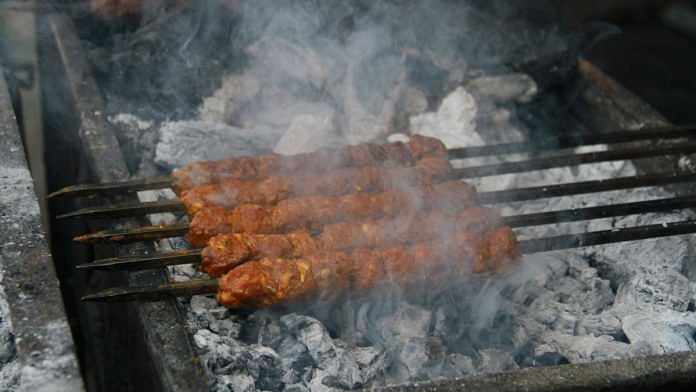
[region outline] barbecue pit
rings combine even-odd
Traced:
[[[88,304],[80,304],[106,323],[114,322],[136,333],[138,344],[131,345],[143,362],[137,365],[144,374],[139,381],[165,390],[202,388],[211,382],[211,375],[201,363],[215,360],[215,356],[205,352],[204,330],[191,315],[199,315],[209,324],[221,311],[216,305],[200,297],[194,297],[190,302],[173,300],[150,303],[135,303],[106,309]],[[46,44],[44,53],[53,56],[64,69],[68,82],[63,91],[68,91],[72,101],[56,113],[63,126],[69,117],[78,133],[74,136],[81,144],[92,174],[83,178],[67,179],[63,185],[91,180],[106,182],[126,179],[128,173],[121,148],[104,116],[106,112],[100,99],[97,84],[89,76],[90,65],[86,60],[68,20],[52,16],[45,20],[46,31],[55,39],[55,46]],[[454,386],[484,386],[491,389],[502,382],[529,381],[532,387],[551,389],[560,385],[557,376],[562,379],[566,386],[588,387],[604,386],[628,388],[644,381],[645,377],[656,386],[674,383],[683,387],[692,381],[687,370],[694,359],[691,354],[671,354],[658,357],[634,358],[614,362],[565,365],[527,369],[501,374],[470,376],[454,382]],[[670,126],[660,116],[585,61],[580,63],[578,81],[583,84],[579,100],[575,102],[574,115],[580,117],[577,123],[598,132],[645,127]],[[190,269],[176,267],[169,272],[162,270],[132,273],[122,277],[106,274],[91,277],[81,292],[119,285],[141,286],[166,282],[168,272],[178,276],[192,275]],[[101,225],[89,222],[89,229],[78,228],[65,236],[66,243],[71,236],[105,228],[115,230],[144,225],[148,222],[134,220],[115,227],[108,221]],[[679,195],[681,178],[652,179],[661,185],[669,185],[669,191]],[[660,166],[662,160],[641,161],[636,166],[636,175],[656,171],[649,165]],[[113,256],[114,247],[108,245],[95,247],[95,256],[84,260]],[[661,362],[669,370],[655,377],[653,364]],[[104,333],[103,327],[96,326],[96,330],[88,330],[83,333],[97,335]],[[102,370],[100,382],[116,377]],[[132,249],[118,247],[118,252],[125,255],[133,253]],[[237,377],[229,382],[248,382],[250,377]],[[611,203],[627,202],[620,193]],[[589,282],[596,283],[603,278],[589,276]],[[101,350],[94,349],[92,355],[107,355]],[[606,172],[615,177],[615,168],[609,167]],[[124,312],[130,315],[126,320],[117,320]],[[550,363],[562,361],[549,355]],[[437,384],[411,386],[411,388],[429,387]],[[590,266],[587,273],[598,270],[597,266]],[[635,151],[648,151],[645,147],[637,146]],[[271,355],[259,348],[259,355]],[[558,204],[553,210],[568,208]],[[670,148],[655,156],[674,151]],[[236,328],[234,321],[225,327]],[[193,326],[185,325],[187,317]],[[670,171],[676,171],[674,161],[672,165]],[[472,171],[472,178],[481,175]],[[596,229],[605,229],[598,223]],[[445,381],[442,386],[453,385]],[[520,208],[512,208],[519,214]],[[633,157],[633,152],[624,159]]]

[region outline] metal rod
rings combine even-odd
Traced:
[[[696,207],[696,195],[601,206],[510,216],[504,217],[504,223],[512,228],[582,220],[656,212],[669,211],[677,209]],[[190,250],[164,253],[152,255],[102,259],[90,263],[78,265],[77,268],[84,269],[130,271],[142,270],[174,265],[196,263],[200,262],[201,249]]]
[[[93,294],[82,297],[83,301],[110,302],[139,301],[154,301],[182,296],[213,294],[216,293],[218,285],[218,279],[201,279],[182,282],[178,282],[166,284],[135,287],[118,287],[106,289]]]
[[[660,173],[642,176],[636,176],[612,179],[525,188],[479,193],[476,200],[483,204],[492,204],[581,194],[644,187],[665,185],[696,181],[696,173]],[[169,226],[153,226],[117,231],[102,231],[75,237],[74,241],[82,243],[98,243],[102,242],[121,243],[127,243],[165,238],[185,236],[188,230],[188,223]]]
[[[186,211],[185,207],[177,200],[165,200],[152,202],[134,203],[110,206],[85,208],[69,213],[58,215],[56,219],[91,219],[116,218],[165,212],[179,212]],[[503,195],[509,195],[501,201],[514,201],[527,200],[532,195],[536,198],[573,194],[572,190],[576,189],[584,193],[591,193],[585,190],[598,185],[602,189],[628,182],[621,179],[612,179],[559,185],[517,189],[494,192],[483,192],[479,194],[478,200],[483,203],[493,203]],[[688,180],[696,180],[696,173],[679,174],[675,173],[630,178],[635,178],[636,183],[644,183],[648,180],[659,184],[676,183]],[[553,194],[561,191],[565,193],[559,194]],[[634,184],[630,180],[628,183]]]
[[[647,239],[696,233],[696,221],[683,221],[679,222],[658,224],[600,231],[576,234],[561,235],[557,236],[519,241],[518,245],[521,252],[526,254],[581,247]]]
[[[596,144],[608,144],[647,140],[680,138],[693,136],[696,129],[696,125],[689,124],[680,126],[644,129],[645,130],[625,130],[616,132],[564,135],[554,139],[550,142],[542,141],[512,143],[451,149],[448,153],[450,159],[458,159],[490,155],[497,155],[524,152],[545,151],[562,148],[568,148]],[[69,186],[49,194],[46,198],[52,198],[60,196],[86,196],[96,194],[111,194],[133,192],[144,190],[166,188],[171,186],[171,179],[167,177],[160,177],[151,179],[99,184],[88,184]],[[466,172],[460,172],[461,179],[465,176],[472,177]],[[570,163],[575,164],[597,162],[595,159],[588,162]],[[476,170],[481,171],[485,166],[478,166]],[[632,157],[628,157],[615,159],[627,159]],[[519,171],[534,170],[532,168]]]
[[[651,128],[639,130],[623,130],[615,132],[600,133],[566,134],[553,138],[540,140],[459,148],[448,150],[448,158],[453,159],[461,159],[493,155],[546,151],[558,149],[579,147],[585,145],[608,144],[691,137],[696,136],[696,124],[688,124],[679,126]]]
[[[84,208],[76,211],[56,216],[56,219],[92,219],[117,218],[166,212],[181,212],[186,211],[185,206],[178,200],[159,200],[161,201],[131,203],[109,206],[105,206]]]
[[[538,213],[534,213],[504,217],[505,224],[511,227],[520,227],[540,225],[564,222],[587,220],[601,218],[639,214],[651,212],[662,212],[685,208],[691,208],[696,207],[696,194],[687,196],[635,202],[599,206]]]
[[[127,243],[175,237],[185,236],[188,231],[188,224],[177,224],[175,225],[149,226],[119,231],[102,231],[88,234],[76,237],[72,240],[79,243]]]
[[[613,243],[696,233],[696,221],[684,221],[672,223],[651,225],[567,235],[520,241],[518,245],[521,252],[527,254]],[[119,287],[107,289],[81,298],[86,301],[112,302],[133,301],[152,301],[181,296],[187,296],[201,294],[211,294],[216,292],[218,284],[217,278],[159,285],[135,287]]]
[[[637,159],[663,155],[682,154],[696,152],[696,142],[686,142],[677,144],[663,145],[656,145],[619,149],[608,151],[594,152],[579,154],[572,154],[530,159],[519,161],[469,167],[454,169],[453,176],[457,178],[471,178],[523,172],[584,164],[631,159]]]
[[[192,249],[186,250],[149,255],[145,255],[128,257],[117,257],[98,260],[91,263],[77,265],[77,269],[85,269],[115,271],[131,271],[151,269],[175,265],[197,263],[201,261],[201,249]]]
[[[49,199],[57,197],[69,197],[88,196],[96,194],[112,194],[131,193],[139,191],[166,188],[171,187],[172,183],[170,177],[156,177],[158,178],[107,183],[95,184],[85,184],[69,186],[51,193],[46,197]]]
[[[637,176],[561,184],[540,186],[478,193],[477,200],[483,204],[490,204],[505,203],[555,197],[575,195],[645,187],[661,186],[696,181],[696,173],[673,173],[661,173]]]

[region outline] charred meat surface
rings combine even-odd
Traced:
[[[217,300],[223,305],[237,309],[254,309],[309,297],[324,299],[350,291],[368,291],[381,281],[389,281],[406,288],[424,284],[433,285],[451,278],[459,273],[502,273],[519,259],[515,236],[510,228],[502,227],[484,235],[468,232],[454,235],[441,244],[420,243],[408,248],[388,248],[376,250],[358,249],[349,254],[342,252],[325,252],[294,259],[268,258],[253,261],[243,264],[224,275],[221,279],[218,287]]]
[[[421,159],[431,156],[446,157],[447,151],[443,143],[436,139],[418,135],[412,135],[408,143],[395,142],[382,145],[362,144],[340,148],[327,148],[308,153],[290,156],[284,156],[276,154],[268,154],[252,157],[237,157],[216,161],[194,162],[172,172],[173,189],[178,193],[202,184],[217,183],[229,180],[260,181],[277,174],[324,173],[346,167],[380,166],[389,167],[411,165]]]
[[[427,157],[420,160],[413,166],[387,168],[372,166],[338,169],[325,176],[313,174],[294,175],[288,174],[276,175],[262,181],[248,181],[233,179],[214,184],[206,184],[182,191],[180,198],[190,217],[206,207],[214,206],[230,208],[240,204],[252,204],[271,205],[288,198],[310,195],[322,195],[331,196],[361,192],[375,192],[433,182],[445,178],[451,174],[452,166],[445,157]]]
[[[454,213],[475,203],[475,187],[462,181],[449,181],[433,185],[426,184],[419,186],[373,194],[366,193],[338,196],[307,196],[284,200],[273,206],[266,206],[255,204],[247,204],[228,209],[217,207],[206,208],[195,215],[190,224],[188,238],[191,243],[200,246],[205,246],[208,240],[217,234],[246,232],[251,233],[278,233],[301,229],[317,230],[330,223],[347,220],[362,220],[370,218],[391,217],[419,212],[436,210]]]
[[[206,247],[202,252],[201,271],[213,276],[221,276],[244,262],[265,258],[297,258],[323,251],[341,251],[367,247],[371,248],[408,245],[417,242],[436,240],[449,234],[462,233],[469,231],[482,234],[502,226],[502,218],[489,208],[477,206],[465,209],[455,214],[450,214],[438,211],[393,219],[383,219],[363,221],[349,221],[326,225],[319,236],[313,239],[307,231],[301,231],[285,234],[265,234],[243,233],[221,234],[211,238]]]

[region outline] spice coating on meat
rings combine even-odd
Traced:
[[[327,225],[316,239],[306,232],[296,232],[285,234],[262,234],[244,233],[222,234],[212,237],[202,252],[201,270],[212,276],[219,276],[247,261],[265,258],[290,258],[301,257],[321,251],[342,251],[360,248],[372,248],[390,246],[402,246],[419,242],[435,240],[449,235],[467,232],[482,234],[503,226],[502,220],[498,214],[486,207],[477,206],[465,209],[455,214],[449,214],[438,211],[393,219],[384,219],[365,221],[347,221]]]
[[[500,272],[512,265],[519,257],[514,235],[510,229],[505,227],[483,236],[466,233],[453,236],[442,244],[418,244],[408,248],[391,248],[376,250],[359,249],[349,255],[341,252],[330,252],[294,259],[262,259],[243,264],[223,276],[218,287],[217,300],[223,305],[238,309],[251,309],[270,306],[286,301],[296,300],[312,296],[324,297],[330,295],[338,295],[347,291],[368,291],[381,281],[391,281],[405,288],[425,283],[434,284],[441,279],[451,279],[452,274]],[[506,245],[496,248],[496,244],[502,237]]]
[[[231,208],[237,205],[249,203],[267,205],[271,205],[288,198],[310,195],[321,195],[330,196],[362,192],[373,192],[427,183],[446,178],[453,171],[450,163],[445,157],[429,157],[421,160],[411,167],[384,168],[375,166],[339,169],[332,172],[328,175],[305,174],[296,176],[290,175],[276,175],[260,182],[238,180],[234,179],[215,184],[205,184],[182,192],[180,198],[190,217],[206,207],[213,206]]]
[[[205,161],[192,163],[175,170],[172,174],[173,189],[179,194],[185,190],[208,183],[218,183],[232,179],[250,181],[260,181],[276,174],[319,173],[347,167],[378,166],[390,167],[410,165],[423,158],[430,156],[446,157],[447,152],[446,147],[439,140],[418,135],[412,135],[408,143],[397,142],[381,145],[362,144],[340,148],[327,148],[308,153],[290,156],[283,156],[275,154],[268,154],[252,157],[237,157],[214,161]]]
[[[238,233],[218,235],[210,239],[207,246],[202,250],[201,267],[202,271],[212,276],[220,276],[235,267],[249,260],[272,257],[277,258],[295,258],[317,253],[320,248],[308,232],[295,232],[286,234],[258,234]]]
[[[240,205],[232,209],[213,207],[204,209],[194,216],[189,226],[188,238],[191,243],[200,246],[205,246],[208,240],[217,234],[238,232],[257,233],[278,233],[301,229],[318,229],[329,223],[347,220],[363,220],[369,218],[392,217],[422,211],[439,210],[449,212],[456,212],[473,204],[476,192],[474,187],[462,181],[449,181],[444,183],[407,188],[403,190],[395,190],[374,194],[367,193],[338,196],[307,196],[284,200],[273,206],[264,206],[253,204]]]

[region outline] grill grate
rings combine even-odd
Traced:
[[[578,147],[600,143],[653,142],[677,138],[676,142],[579,154],[556,154],[540,158],[455,169],[454,178],[480,177],[583,164],[696,152],[696,142],[691,140],[696,134],[696,125],[679,126],[591,135],[566,135],[552,141],[551,145],[565,147]],[[689,182],[696,180],[696,172],[673,172],[623,178],[481,193],[478,197],[478,201],[485,204],[537,199],[555,196],[575,195],[602,191]],[[663,212],[696,207],[696,194],[670,198],[510,216],[504,217],[505,224],[513,228],[657,212]],[[640,226],[621,229],[562,235],[520,241],[519,247],[524,254],[694,233],[696,229],[696,221],[683,221],[669,224]],[[195,293],[214,293],[218,280],[209,280],[140,287],[123,287],[110,289],[84,297],[86,301],[152,300]],[[142,256],[104,259],[78,266],[82,269],[135,271],[196,262],[200,261],[200,250],[193,250]],[[76,218],[87,219],[116,218],[162,212],[176,212],[185,211],[182,204],[175,200],[161,201],[89,208],[61,215],[57,218]],[[177,224],[165,226],[143,227],[123,231],[90,233],[74,239],[78,242],[133,242],[186,235],[188,224]],[[96,193],[131,192],[149,187],[159,188],[171,183],[162,179],[135,182],[81,185],[64,188],[51,196],[90,196]],[[450,150],[449,157],[453,159],[491,154],[538,150],[527,142]]]

